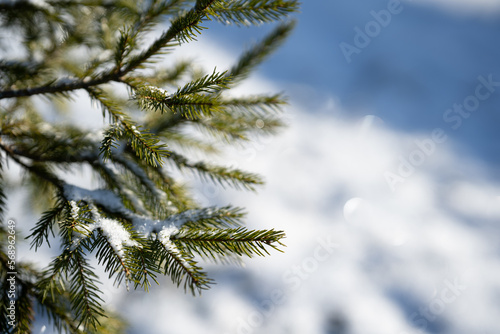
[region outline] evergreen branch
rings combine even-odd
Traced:
[[[83,201],[89,204],[94,204],[98,206],[111,216],[116,215],[121,217],[129,221],[144,221],[143,217],[138,215],[125,207],[122,202],[119,196],[110,190],[104,189],[89,190],[65,183],[62,194],[67,201],[72,201],[76,202]]]
[[[123,137],[123,130],[118,124],[113,124],[108,127],[104,133],[104,136],[100,148],[100,155],[102,155],[104,161],[107,159],[111,158],[113,149],[118,149],[118,140]]]
[[[159,111],[163,113],[170,111],[165,102],[169,96],[166,91],[160,88],[152,86],[144,86],[136,89],[134,97],[138,102],[141,109],[150,109],[154,111]]]
[[[242,226],[242,219],[245,215],[242,209],[237,207],[227,206],[225,207],[210,207],[198,209],[190,209],[170,216],[164,225],[173,224],[177,226],[183,226],[194,229],[215,228],[232,228]]]
[[[214,93],[223,88],[227,88],[227,84],[229,83],[230,79],[227,75],[227,71],[217,73],[214,68],[213,74],[206,75],[200,78],[190,82],[181,88],[180,88],[173,94],[172,98],[195,94],[200,93]]]
[[[16,264],[17,273],[16,282],[21,289],[25,294],[26,298],[24,307],[17,303],[17,307],[19,311],[33,307],[26,304],[28,302],[35,305],[41,311],[42,315],[46,315],[50,323],[60,332],[64,329],[65,330],[72,333],[83,334],[71,313],[68,311],[70,303],[67,291],[61,291],[53,296],[54,300],[50,298],[46,298],[46,290],[40,288],[42,282],[46,282],[47,277],[38,271],[33,269],[31,265],[20,262]],[[3,256],[3,252],[0,252],[0,278],[5,276],[1,273],[7,264]],[[17,333],[29,333],[29,330],[17,331]],[[0,328],[7,328],[7,324],[3,325],[0,321]],[[9,289],[4,289],[0,285],[0,291],[6,291]],[[2,312],[2,314],[7,314],[7,312]]]
[[[139,103],[140,109],[149,109],[155,111],[159,111],[163,113],[170,111],[174,113],[179,114],[183,117],[189,119],[195,119],[200,117],[203,115],[211,115],[212,113],[221,111],[221,105],[218,96],[199,94],[181,95],[183,96],[169,95],[162,89],[154,87],[143,87],[137,90],[135,97]]]
[[[282,23],[273,30],[261,41],[253,46],[241,55],[238,63],[234,65],[228,73],[228,74],[232,79],[232,84],[234,85],[247,77],[253,69],[261,63],[274,51],[279,47],[290,34],[295,25],[295,21],[284,23]]]
[[[151,285],[150,279],[159,285],[159,283],[156,278],[156,274],[160,272],[156,262],[155,262],[151,244],[153,243],[150,239],[145,242],[141,243],[141,247],[134,247],[129,251],[129,255],[126,259],[126,265],[130,268],[131,274],[131,279],[134,283],[134,289],[141,285],[147,293],[148,292]]]
[[[114,57],[115,64],[116,68],[121,68],[125,59],[130,53],[135,46],[135,42],[134,37],[129,30],[120,30],[120,36],[118,40]]]
[[[24,179],[38,199],[54,198],[56,203],[44,203],[44,211],[28,237],[36,251],[57,233],[63,250],[42,273],[27,265],[16,263],[18,274],[18,317],[20,332],[32,331],[33,307],[37,306],[57,331],[72,333],[117,333],[114,320],[100,323],[105,314],[95,275],[87,257],[92,252],[107,274],[119,284],[124,281],[147,291],[159,273],[167,274],[178,287],[181,283],[194,294],[209,287],[212,282],[195,260],[198,255],[218,262],[237,261],[243,256],[266,255],[271,248],[279,250],[284,232],[271,230],[253,231],[242,228],[244,215],[241,209],[232,207],[198,207],[183,180],[172,166],[223,186],[252,189],[263,182],[257,175],[240,170],[187,159],[183,151],[193,148],[207,154],[216,152],[221,139],[233,143],[233,139],[249,139],[251,134],[271,133],[283,124],[276,115],[285,101],[279,96],[226,97],[222,93],[245,77],[288,35],[293,23],[283,23],[262,41],[247,51],[229,72],[198,73],[189,62],[181,62],[162,70],[148,67],[174,47],[197,38],[203,29],[202,23],[207,20],[239,25],[259,24],[278,20],[296,10],[299,2],[293,0],[38,0],[0,1],[0,26],[20,44],[21,58],[6,54],[7,59],[0,59],[0,99],[13,98],[0,104],[0,159],[0,217],[5,207],[4,163],[11,161],[26,173]],[[21,98],[37,95],[46,96],[57,112],[65,112],[73,93],[83,88],[109,121],[101,142],[77,127],[48,123],[37,99]],[[99,176],[103,189],[89,190],[66,183],[59,172],[69,172],[88,163]],[[5,251],[6,230],[0,223],[0,327],[6,328],[6,270],[9,259]],[[127,99],[111,93],[111,82],[126,88],[142,109],[150,109],[161,112],[143,115]],[[146,37],[167,15],[171,15],[170,26],[149,43]],[[214,134],[213,138],[191,136],[196,128]],[[169,156],[164,143],[174,143],[179,150]],[[164,160],[172,164],[162,168]]]
[[[183,0],[172,0],[168,1],[162,0],[152,0],[154,1],[149,1],[148,6],[140,15],[139,19],[134,25],[133,29],[137,34],[146,32],[150,30],[150,28],[160,20],[162,16],[177,13],[181,11],[185,5]]]
[[[43,8],[44,4],[60,8],[64,8],[76,6],[89,7],[107,7],[111,8],[116,6],[116,0],[44,0],[43,2],[37,3],[36,1],[18,0],[13,0],[8,2],[2,2],[0,8],[1,11],[6,10],[21,10],[26,8],[26,6],[32,6],[35,8]]]
[[[166,149],[166,145],[160,143],[160,139],[158,137],[151,133],[144,131],[141,132],[141,128],[133,129],[134,134],[130,141],[131,147],[138,157],[154,167],[161,166],[164,158],[168,157],[169,153]]]
[[[150,85],[160,87],[167,85],[171,85],[176,82],[187,72],[190,67],[191,63],[187,61],[181,61],[166,69],[158,69],[154,74],[150,75],[135,74],[134,77],[139,83],[146,82]],[[138,88],[136,84],[136,90]]]
[[[27,333],[31,330],[35,315],[34,312],[34,304],[32,296],[32,288],[33,284],[17,277],[16,276],[17,290],[17,295],[16,306],[18,310],[23,310],[23,312],[19,312],[16,314],[17,318],[17,324],[16,329],[17,333]]]
[[[172,180],[165,177],[159,168],[156,168],[146,164],[136,157],[132,155],[127,155],[126,159],[129,167],[134,169],[127,169],[127,167],[121,166],[123,169],[121,175],[123,176],[122,181],[125,184],[130,195],[141,208],[140,212],[146,216],[150,216],[155,219],[162,219],[170,214],[178,208],[178,200],[172,198],[172,194],[178,192],[177,190],[173,191],[169,188],[177,188]],[[141,175],[133,173],[135,169],[139,170]],[[176,203],[175,207],[172,203]]]
[[[79,322],[79,326],[82,325],[86,328],[96,328],[99,323],[98,317],[105,316],[104,310],[102,308],[100,304],[104,302],[98,294],[99,289],[96,284],[99,282],[98,277],[94,272],[93,268],[88,264],[81,249],[77,247],[71,254],[70,259],[71,267],[73,274],[70,278],[70,291],[72,308]]]
[[[30,294],[36,303],[37,308],[41,314],[45,316],[56,331],[60,332],[80,334],[89,333],[95,334],[104,332],[102,327],[106,325],[106,317],[104,322],[94,330],[90,328],[83,329],[81,325],[80,327],[73,313],[67,311],[71,309],[70,294],[68,290],[60,291],[51,298],[45,298],[46,291],[40,288],[40,284],[33,284],[33,286],[30,290]],[[98,316],[98,322],[103,322],[103,316]],[[31,276],[36,276],[36,279],[39,279],[39,273],[36,273]],[[60,282],[61,289],[64,287],[64,283]]]
[[[127,221],[132,223],[132,225],[146,236],[148,236],[155,228],[174,223],[177,223],[181,224],[183,222],[176,222],[169,218],[163,220],[153,219],[139,215],[125,207],[120,197],[110,190],[103,189],[89,190],[72,185],[66,184],[64,187],[63,195],[67,200],[76,202],[83,201],[89,204],[93,204],[97,206],[110,216],[117,216]]]
[[[283,246],[280,240],[285,237],[284,231],[264,230],[249,230],[241,227],[236,229],[216,229],[212,228],[204,229],[199,229],[181,228],[171,239],[177,246],[191,254],[202,254],[206,257],[216,259],[214,254],[225,255],[234,253],[240,256],[244,255],[251,257],[254,255],[264,256],[270,254],[265,247],[270,247],[276,250],[281,251],[276,244]]]
[[[148,176],[155,184],[157,188],[167,195],[167,203],[181,211],[195,206],[194,202],[185,188],[181,185],[174,181],[167,173],[163,168],[154,168],[148,165],[142,167],[144,167],[147,172]]]
[[[33,175],[53,185],[58,189],[62,189],[64,183],[55,175],[50,171],[46,165],[42,164],[37,164],[29,165],[20,160],[16,155],[11,148],[3,144],[0,138],[0,149],[4,151],[7,155],[7,156]]]
[[[177,147],[182,150],[189,151],[203,152],[209,154],[217,154],[221,153],[220,148],[215,144],[217,143],[207,142],[201,139],[194,138],[186,134],[182,133],[176,129],[167,129],[157,134],[160,136],[173,147]]]
[[[12,145],[11,150],[14,154],[25,157],[37,162],[55,162],[59,163],[80,162],[94,158],[91,152],[95,151],[95,142],[88,139],[88,134],[71,127],[65,127],[57,129],[50,127],[50,131],[43,132],[32,128],[35,126],[39,127],[46,125],[38,123],[23,131],[19,129],[15,134],[15,145]]]
[[[98,289],[95,282],[97,278],[92,269],[88,264],[80,247],[73,249],[66,247],[61,255],[52,261],[48,268],[42,273],[42,277],[37,284],[37,288],[40,292],[38,298],[43,306],[48,302],[53,304],[59,302],[62,296],[67,296],[72,312],[72,315],[77,323],[76,327],[79,328],[82,324],[84,328],[96,327],[98,323],[98,317],[103,316],[104,312],[100,305],[102,300],[97,293]],[[59,317],[59,312],[55,309],[56,313],[53,317]],[[69,283],[69,290],[65,292],[67,288],[65,283]],[[47,293],[51,297],[47,302]]]
[[[218,140],[231,144],[237,141],[241,140],[245,141],[250,139],[249,135],[253,133],[260,134],[275,134],[279,128],[284,126],[283,122],[277,117],[269,116],[264,113],[268,107],[249,104],[249,107],[239,106],[241,107],[232,107],[232,113],[219,113],[209,118],[203,118],[192,121],[193,125],[199,130]]]
[[[157,198],[162,199],[165,197],[165,194],[159,191],[159,190],[153,182],[148,176],[144,170],[144,169],[132,160],[121,154],[114,154],[112,158],[114,162],[118,163],[124,167],[128,170],[139,180],[141,184],[145,186],[148,191]]]
[[[123,73],[125,74],[143,65],[150,60],[150,58],[161,53],[166,48],[173,46],[173,41],[182,42],[186,42],[194,39],[201,31],[203,29],[199,24],[206,14],[207,9],[217,0],[197,0],[195,6],[190,10],[171,22],[170,28],[166,31],[142,53],[129,59],[128,65],[123,69]]]
[[[117,148],[116,141],[123,138],[129,139],[130,146],[138,157],[155,167],[162,164],[162,159],[168,155],[165,145],[160,143],[160,139],[153,134],[142,129],[141,126],[135,124],[128,116],[121,112],[116,104],[107,96],[102,91],[95,89],[88,89],[89,95],[101,105],[103,109],[103,113],[108,113],[113,122],[118,123],[111,126],[105,133],[100,150],[105,159],[110,157],[112,154],[111,148]]]
[[[121,176],[116,173],[103,162],[94,162],[92,165],[95,171],[97,171],[106,184],[108,188],[116,191],[120,195],[124,205],[130,208],[133,208],[134,211],[142,214],[146,214],[143,204],[134,192],[127,187],[125,182]]]
[[[211,165],[204,162],[191,163],[183,156],[174,152],[171,152],[168,161],[172,161],[180,170],[187,169],[200,175],[205,180],[209,180],[224,187],[227,185],[234,187],[238,189],[242,188],[254,191],[256,186],[264,183],[262,179],[258,175],[237,169]]]
[[[208,128],[230,134],[233,139],[242,138],[241,131],[235,131],[235,126],[234,122],[229,123],[217,122],[219,116],[225,112],[250,113],[257,115],[261,118],[267,117],[266,114],[279,112],[281,108],[286,102],[281,95],[263,96],[252,96],[241,98],[229,98],[223,99],[218,96],[194,94],[183,96],[167,95],[165,91],[155,88],[143,88],[137,92],[136,97],[142,109],[149,109],[155,111],[166,112],[171,111],[175,114],[169,118],[159,121],[154,128],[153,132],[157,133],[159,131],[170,128],[178,124],[187,120],[203,125]],[[230,117],[220,116],[223,119],[227,119]],[[205,118],[201,116],[213,116],[210,118]]]
[[[163,49],[172,46],[173,41],[185,42],[189,40],[194,39],[196,35],[200,33],[202,28],[199,24],[206,14],[206,10],[217,0],[198,0],[192,9],[172,22],[170,28],[146,50],[139,55],[129,58],[126,66],[122,68],[116,67],[93,78],[61,80],[57,81],[52,80],[41,86],[21,89],[8,90],[0,91],[0,99],[16,97],[31,96],[41,94],[62,94],[73,90],[84,89],[88,90],[96,86],[113,81],[121,82],[123,77],[128,73],[139,67],[144,65],[152,57],[161,53]],[[117,59],[121,58],[120,43],[118,43]]]
[[[202,95],[198,94],[193,94],[193,95],[178,97],[173,96],[162,101],[172,112],[180,114],[189,120],[197,119],[203,116],[210,116],[214,113],[218,112],[222,112],[221,104],[217,96]]]
[[[0,99],[19,97],[25,97],[43,94],[63,94],[72,91],[82,89],[86,89],[113,81],[120,81],[122,74],[118,72],[116,73],[111,73],[92,80],[84,79],[71,79],[55,81],[51,80],[41,86],[21,89],[8,90],[0,91]]]
[[[124,254],[120,254],[111,243],[109,237],[106,237],[101,230],[98,236],[97,236],[91,240],[92,246],[89,250],[91,252],[96,250],[96,256],[99,264],[103,264],[105,267],[105,272],[109,273],[109,278],[115,276],[114,284],[119,286],[125,277],[127,281],[131,280],[131,271],[125,260],[126,256]]]
[[[180,253],[178,249],[171,242],[155,240],[153,243],[153,251],[155,255],[155,260],[163,270],[165,274],[169,276],[174,284],[178,286],[184,281],[184,290],[189,289],[194,296],[197,293],[201,293],[202,290],[208,289],[210,284],[214,284],[212,280],[206,277],[206,275],[196,263],[196,262],[185,255]]]
[[[225,24],[247,25],[258,25],[278,20],[287,15],[298,10],[299,6],[298,1],[292,0],[287,1],[285,0],[224,0],[217,3],[208,10],[208,15],[218,21]]]
[[[281,107],[286,104],[286,100],[279,94],[275,95],[269,96],[251,96],[240,98],[235,98],[225,99],[220,102],[220,105],[229,111],[247,113],[251,113],[257,115],[261,117],[267,114],[272,113],[277,113],[281,111]]]
[[[68,310],[70,307],[69,294],[62,292],[55,295],[55,299],[47,298],[43,298],[43,292],[36,290],[34,295],[42,315],[45,315],[56,331],[60,332],[65,331],[69,333],[81,334],[85,334],[78,325],[76,321]]]
[[[202,114],[210,114],[218,109],[218,97],[204,94],[213,94],[226,87],[230,80],[226,72],[218,73],[214,70],[212,74],[204,76],[178,88],[176,92],[168,95],[166,90],[152,86],[145,86],[141,87],[136,90],[135,98],[142,109],[149,109],[163,113],[170,111],[182,114],[182,116],[192,119],[198,117]],[[160,130],[156,127],[156,133]]]
[[[31,240],[31,248],[35,247],[35,251],[44,244],[44,240],[50,248],[49,235],[49,231],[54,237],[53,225],[59,221],[65,214],[68,205],[59,199],[54,208],[50,209],[51,210],[45,212],[35,226],[29,231],[33,232],[26,238]]]
[[[105,264],[105,272],[109,272],[109,278],[115,275],[115,284],[120,284],[124,277],[127,279],[127,287],[128,282],[131,278],[131,272],[126,263],[127,249],[139,246],[138,242],[132,238],[131,228],[118,221],[111,219],[102,217],[94,205],[90,203],[90,208],[91,218],[93,222],[88,228],[90,233],[96,229],[100,232],[97,234],[93,233],[90,240],[86,239],[83,245],[90,253],[96,250],[96,257],[99,263]]]
[[[36,74],[40,70],[41,64],[31,61],[5,60],[0,60],[0,72],[1,74],[0,79],[4,85],[9,86],[17,82],[21,82],[28,79]]]

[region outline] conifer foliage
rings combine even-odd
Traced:
[[[257,174],[189,157],[191,151],[201,152],[206,157],[220,151],[221,147],[250,140],[256,136],[273,134],[282,124],[279,113],[285,102],[281,95],[233,96],[226,92],[237,85],[283,41],[293,28],[293,21],[284,20],[299,7],[296,0],[15,0],[0,2],[0,23],[2,31],[0,65],[0,212],[0,328],[9,333],[29,333],[35,314],[45,315],[58,332],[81,333],[120,333],[120,323],[106,310],[99,287],[101,283],[91,264],[94,257],[116,283],[147,291],[164,274],[176,284],[196,295],[213,283],[200,265],[203,260],[226,262],[245,257],[268,255],[270,249],[280,250],[285,232],[274,230],[249,230],[243,226],[244,211],[237,207],[201,207],[178,175],[187,174],[222,187],[255,190],[263,181]],[[60,246],[59,254],[44,270],[28,263],[16,263],[16,326],[9,322],[7,308],[12,298],[7,294],[9,269],[8,228],[5,218],[7,187],[7,169],[14,165],[23,171],[23,182],[30,190],[43,212],[28,238],[33,248]],[[203,73],[188,61],[169,63],[163,57],[183,44],[195,41],[203,31],[208,20],[228,25],[245,26],[276,22],[276,26],[266,37],[243,52],[238,62],[223,71],[213,70]],[[104,128],[92,133],[75,123],[55,121],[40,108],[64,109],[64,103],[77,97],[79,102],[86,98],[102,110]],[[89,165],[100,187],[86,188],[67,182],[67,174]]]

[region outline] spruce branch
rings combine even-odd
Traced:
[[[6,153],[7,157],[11,159],[28,172],[33,176],[38,177],[40,180],[45,181],[51,184],[58,189],[62,189],[64,183],[51,171],[49,166],[44,164],[35,164],[30,165],[22,161],[9,146],[4,144],[0,138],[0,149]]]
[[[261,41],[251,47],[240,56],[238,63],[234,65],[228,73],[228,76],[232,77],[232,86],[238,83],[242,80],[248,77],[252,70],[261,63],[274,51],[281,45],[290,34],[296,24],[295,20],[283,23],[282,23],[274,29]]]
[[[166,31],[142,53],[129,59],[128,65],[122,71],[124,75],[135,69],[143,67],[149,62],[151,58],[162,53],[166,49],[173,47],[178,43],[191,41],[204,29],[199,25],[201,21],[205,16],[207,9],[217,0],[197,0],[196,4],[187,12],[181,15],[171,22],[170,28]]]
[[[194,201],[189,193],[182,184],[176,181],[167,173],[163,167],[155,168],[140,161],[135,162],[144,169],[143,170],[147,173],[148,177],[162,193],[165,193],[167,197],[166,199],[167,203],[181,211],[194,207],[195,205]]]
[[[181,170],[189,170],[201,176],[202,180],[208,180],[223,187],[227,186],[231,186],[237,189],[245,189],[255,191],[255,187],[264,183],[258,175],[237,169],[212,165],[202,162],[191,163],[183,156],[171,151],[168,161],[172,161]]]
[[[180,213],[172,215],[168,221],[177,222],[176,225],[179,225],[194,229],[215,228],[232,228],[242,226],[242,219],[245,215],[242,209],[237,207],[227,206],[225,207],[210,207],[198,209],[192,209],[180,212]]]
[[[185,60],[177,62],[168,68],[159,68],[154,74],[150,75],[137,73],[134,77],[141,84],[145,82],[150,86],[163,87],[169,85],[173,85],[176,83],[187,73],[191,66],[191,62]],[[138,84],[133,88],[138,90]]]
[[[60,81],[56,81],[52,80],[38,87],[0,91],[0,99],[16,97],[31,96],[41,94],[64,94],[68,92],[80,89],[84,89],[88,90],[94,87],[113,81],[122,82],[126,74],[138,68],[143,68],[155,56],[162,54],[165,49],[174,46],[176,42],[186,42],[195,39],[196,35],[200,33],[203,28],[199,24],[206,14],[206,10],[217,0],[198,0],[193,8],[173,21],[169,29],[159,38],[154,42],[144,51],[138,55],[129,57],[126,65],[122,67],[116,66],[110,70],[91,78],[89,77],[82,79],[72,79]],[[123,59],[127,51],[123,43],[128,40],[128,34],[123,33],[121,40],[118,44],[117,50],[115,58],[119,64],[123,64]]]
[[[97,285],[100,282],[92,267],[88,263],[81,249],[77,248],[72,253],[70,259],[73,274],[70,278],[70,291],[72,308],[79,320],[79,326],[82,325],[86,328],[96,328],[99,323],[98,318],[101,316],[105,316],[105,312],[101,305],[103,301],[100,295]]]
[[[218,72],[214,69],[213,73],[209,75],[206,75],[187,84],[181,88],[180,88],[173,94],[172,98],[195,94],[200,93],[213,93],[217,92],[220,88],[227,88],[227,85],[230,81],[230,77],[227,76],[227,71],[223,72]]]
[[[249,96],[242,98],[231,98],[225,99],[221,101],[221,105],[227,110],[231,112],[249,113],[257,115],[263,117],[269,114],[275,114],[281,111],[282,106],[286,104],[285,98],[279,94],[269,96]]]
[[[147,190],[150,193],[154,196],[162,200],[165,196],[149,177],[144,169],[133,160],[129,158],[122,154],[114,154],[112,158],[114,162],[119,164],[128,170],[131,174],[135,176],[139,181]]]
[[[226,24],[245,25],[257,25],[274,21],[279,20],[298,10],[299,6],[298,1],[292,0],[288,1],[280,0],[224,0],[217,3],[208,10],[208,15],[219,22]]]
[[[151,285],[151,281],[159,285],[157,278],[157,274],[161,273],[160,269],[155,261],[155,258],[152,247],[153,240],[147,240],[141,244],[141,247],[135,247],[130,250],[129,255],[126,259],[126,265],[130,268],[131,274],[131,281],[134,282],[134,288],[141,286],[147,293]]]
[[[87,89],[89,95],[102,106],[103,114],[107,113],[113,123],[106,132],[100,149],[102,154],[105,159],[109,158],[112,154],[112,148],[117,148],[117,141],[121,139],[128,139],[131,147],[138,157],[155,167],[162,164],[162,160],[169,154],[165,145],[161,143],[159,138],[132,121],[130,117],[120,111],[116,103],[101,90],[93,89]]]
[[[109,238],[105,237],[102,231],[91,240],[92,246],[88,251],[96,251],[95,255],[98,260],[98,263],[103,265],[105,269],[105,272],[109,273],[109,278],[115,276],[114,284],[119,286],[125,278],[127,282],[132,280],[131,268],[129,268],[127,258],[129,257],[124,254],[120,254],[112,245]]]
[[[68,312],[68,308],[70,308],[69,294],[66,292],[61,292],[54,295],[54,299],[50,298],[44,298],[43,290],[40,290],[37,285],[33,295],[37,303],[37,308],[43,316],[47,318],[55,330],[59,332],[65,331],[71,333],[80,334],[84,334],[72,314]]]
[[[4,212],[9,181],[5,170],[10,162],[20,167],[35,199],[43,199],[43,212],[27,238],[36,251],[56,238],[61,247],[60,253],[42,272],[29,263],[17,263],[19,289],[16,303],[23,313],[18,316],[18,332],[30,332],[35,311],[45,315],[56,331],[72,333],[117,333],[122,327],[120,318],[105,310],[99,286],[100,281],[90,264],[92,255],[116,284],[126,283],[148,291],[162,273],[196,295],[213,283],[198,261],[199,257],[221,263],[240,260],[244,256],[267,255],[271,249],[281,250],[283,231],[247,229],[243,227],[245,215],[242,209],[230,206],[200,207],[181,175],[186,172],[224,187],[253,190],[263,182],[260,176],[243,170],[198,160],[192,161],[185,155],[187,150],[210,154],[219,152],[221,146],[251,139],[253,135],[272,134],[283,125],[278,113],[286,102],[282,95],[241,96],[225,95],[226,91],[240,82],[278,46],[289,33],[294,22],[282,23],[260,42],[251,47],[229,71],[198,72],[191,61],[182,61],[163,67],[158,64],[161,56],[172,51],[181,44],[195,40],[204,29],[203,23],[209,20],[238,25],[257,25],[286,18],[299,6],[295,0],[119,0],[55,0],[33,1],[18,0],[0,3],[0,27],[13,36],[23,56],[0,59],[0,127],[0,217]],[[49,105],[62,114],[77,90],[83,90],[94,104],[102,109],[105,126],[91,134],[79,124],[52,123],[40,109]],[[98,178],[100,188],[94,189],[75,186],[66,180],[67,173],[87,164]],[[0,224],[0,309],[5,311],[7,262],[5,227]],[[132,102],[112,92],[118,86],[127,88]],[[8,328],[6,317],[0,315],[0,328]],[[150,35],[166,20],[156,39]],[[33,97],[37,95],[45,98],[44,107]],[[166,144],[175,145],[172,154],[167,149]],[[158,113],[141,113],[140,109]]]
[[[138,199],[136,194],[131,190],[123,176],[118,174],[111,168],[105,163],[101,161],[97,161],[92,163],[94,169],[105,183],[108,188],[116,192],[120,197],[126,207],[131,209],[135,212],[146,214],[143,203]]]
[[[42,305],[56,303],[62,296],[66,296],[77,324],[77,328],[82,325],[86,328],[95,328],[98,324],[98,318],[104,315],[104,311],[100,305],[103,302],[99,294],[97,277],[85,258],[81,248],[79,247],[73,250],[66,248],[61,255],[54,259],[46,270],[42,273],[42,277],[37,284],[37,288],[40,292],[39,298]],[[59,318],[59,312],[55,309],[54,317]]]
[[[177,149],[182,151],[191,152],[197,152],[204,153],[212,155],[213,154],[217,155],[222,153],[221,148],[217,146],[215,142],[211,142],[204,139],[206,138],[195,138],[186,133],[179,127],[175,129],[165,129],[157,134],[162,137],[164,141],[169,142],[173,150]]]
[[[206,277],[206,273],[197,265],[197,263],[185,254],[180,253],[179,251],[171,242],[167,241],[162,242],[159,240],[153,241],[153,251],[155,255],[155,260],[164,271],[164,273],[170,277],[173,283],[179,286],[184,282],[183,286],[186,291],[189,289],[193,295],[200,294],[202,290],[208,289],[210,284],[214,284],[212,280]]]
[[[51,209],[45,212],[35,226],[31,229],[32,233],[25,239],[31,239],[31,248],[35,247],[35,251],[45,243],[45,241],[50,248],[49,233],[55,238],[54,229],[54,225],[62,219],[65,215],[65,211],[67,211],[67,205],[64,201],[59,198],[55,206]]]
[[[270,254],[265,247],[270,247],[281,252],[278,245],[284,246],[280,241],[284,236],[284,231],[264,230],[248,230],[241,227],[236,229],[216,229],[212,228],[198,229],[183,228],[176,234],[172,237],[172,241],[180,248],[192,255],[197,254],[201,254],[208,258],[217,259],[215,254],[224,255],[236,254],[240,256],[244,255],[250,257],[254,255],[264,256]]]
[[[175,94],[169,95],[165,90],[155,87],[148,86],[150,87],[142,87],[136,91],[135,98],[138,102],[141,109],[146,110],[158,111],[161,113],[173,112],[172,113],[178,114],[184,118],[191,120],[199,118],[218,112],[222,111],[220,102],[218,96],[195,93],[189,94]],[[191,90],[191,88],[186,88],[186,91]]]

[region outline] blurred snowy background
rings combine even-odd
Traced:
[[[246,260],[246,267],[207,265],[207,271],[219,283],[196,299],[171,285],[167,277],[148,294],[103,286],[106,301],[129,321],[131,334],[210,334],[291,333],[344,334],[500,334],[500,30],[500,4],[499,0],[421,0],[417,1],[359,0],[351,1],[304,1],[294,35],[239,89],[242,93],[286,91],[291,103],[284,116],[290,127],[276,138],[265,138],[228,155],[230,162],[265,176],[268,185],[257,194],[220,191],[210,186],[200,186],[200,202],[230,204],[247,207],[249,227],[284,229],[287,234],[285,253],[273,252],[271,257]],[[269,28],[238,28],[209,24],[209,28],[197,42],[182,47],[173,56],[194,58],[207,68],[227,69],[247,43],[263,35]],[[14,205],[10,215],[20,222],[34,219]],[[48,254],[38,254],[41,263],[48,258]],[[42,332],[42,321],[33,333]]]

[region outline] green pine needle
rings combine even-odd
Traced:
[[[25,261],[16,262],[17,278],[16,304],[18,308],[16,328],[11,327],[4,311],[0,317],[0,328],[9,333],[30,333],[35,317],[45,317],[57,333],[125,333],[124,321],[106,309],[102,298],[101,281],[91,263],[93,256],[116,285],[124,284],[147,291],[154,284],[159,284],[161,274],[168,276],[174,284],[197,295],[214,283],[197,260],[207,260],[219,263],[237,263],[244,257],[270,255],[271,249],[282,251],[284,231],[252,230],[244,227],[245,214],[242,208],[230,206],[200,206],[190,178],[184,178],[185,173],[227,188],[254,190],[264,182],[260,176],[246,170],[204,161],[207,155],[222,152],[224,147],[262,135],[273,134],[283,126],[280,112],[287,101],[282,95],[234,96],[226,92],[242,81],[286,39],[295,23],[283,21],[298,9],[298,1],[292,0],[103,0],[22,1],[0,2],[0,28],[15,43],[16,55],[2,54],[0,61],[0,147],[0,219],[7,210],[7,197],[13,183],[7,170],[11,164],[22,171],[23,184],[31,193],[30,203],[38,205],[40,217],[27,238],[36,252],[46,245],[59,244],[61,251],[43,270]],[[202,71],[191,59],[163,63],[164,56],[183,44],[196,40],[205,29],[204,23],[211,20],[241,26],[281,21],[264,39],[250,47],[229,70]],[[0,222],[0,310],[10,303],[6,293],[10,257],[7,225]],[[72,119],[72,107],[89,105],[85,98],[102,112],[102,126],[91,129]],[[87,166],[97,178],[99,188],[71,185],[66,177]],[[196,159],[186,158],[196,152]],[[88,108],[89,116],[97,111]]]
[[[288,15],[298,10],[299,5],[298,1],[270,0],[224,0],[218,2],[209,9],[208,13],[210,17],[222,23],[230,25],[231,24],[248,26],[249,25],[259,25],[263,23],[267,23],[279,20]]]

